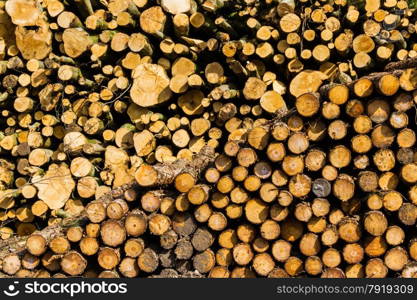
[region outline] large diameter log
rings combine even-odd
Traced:
[[[71,57],[75,58],[81,55],[91,47],[94,41],[92,37],[90,37],[88,33],[81,28],[67,28],[63,33],[62,37],[64,44],[64,49],[66,54]]]
[[[39,4],[34,0],[12,0],[5,3],[5,8],[8,15],[12,18],[12,22],[16,25],[23,26],[36,26],[41,13],[41,9],[37,7]]]
[[[42,22],[36,29],[32,29],[26,27],[20,26],[16,27],[15,33],[16,37],[16,44],[22,55],[26,59],[43,59],[51,52],[52,48],[52,33],[49,28],[47,22]]]
[[[144,11],[140,14],[140,25],[141,29],[147,33],[157,35],[163,35],[163,32],[165,27],[166,19],[167,19],[165,14],[160,6],[153,6]]]
[[[50,209],[58,209],[63,207],[71,195],[72,192],[75,187],[75,183],[71,176],[71,172],[67,165],[63,164],[59,165],[53,163],[43,177],[39,176],[35,176],[33,179],[34,184],[38,190],[38,197],[46,203]]]
[[[161,2],[161,6],[165,11],[175,15],[182,13],[188,13],[191,9],[191,0],[162,0]]]
[[[157,105],[165,102],[171,98],[172,93],[169,87],[170,81],[163,67],[159,65],[145,63],[147,64],[140,64],[132,73],[132,77],[134,80],[130,91],[130,95],[133,102],[142,107],[148,107]]]
[[[324,80],[328,77],[323,73],[319,71],[309,70],[304,70],[294,77],[291,82],[289,88],[290,93],[295,97],[301,96],[302,94],[314,92],[318,91]]]

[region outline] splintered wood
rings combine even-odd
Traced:
[[[0,0],[0,277],[196,277],[226,278],[259,277],[321,277],[342,278],[417,277],[417,166],[416,137],[417,72],[416,9],[403,0],[317,0],[107,0],[62,1],[58,0]]]

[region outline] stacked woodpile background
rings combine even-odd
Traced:
[[[317,0],[9,0],[0,2],[0,268],[3,276],[30,277],[316,277],[417,277],[417,154],[416,150],[417,58],[417,12],[403,0]]]

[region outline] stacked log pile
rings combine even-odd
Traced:
[[[30,277],[270,277],[415,277],[417,273],[417,177],[416,132],[417,77],[416,11],[403,0],[328,1],[258,0],[94,0],[72,1],[48,0],[0,0],[0,222],[0,268],[3,276]]]

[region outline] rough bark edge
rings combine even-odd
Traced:
[[[201,149],[199,153],[195,155],[191,161],[182,159],[179,159],[169,164],[158,163],[152,167],[158,172],[158,177],[156,185],[160,186],[168,185],[174,182],[175,177],[182,173],[188,173],[196,179],[204,169],[206,169],[209,164],[214,161],[215,155],[214,148],[206,146]]]
[[[179,159],[172,163],[166,164],[159,163],[154,166],[158,173],[158,177],[161,176],[158,180],[158,186],[167,185],[172,183],[176,176],[184,172],[190,172],[192,175],[197,177],[210,163],[214,161],[215,155],[214,148],[207,146],[203,147],[199,153],[194,156],[192,161],[181,159]],[[49,226],[35,233],[43,236],[48,242],[56,236],[64,235],[67,228],[87,222],[88,218],[85,210],[77,216],[70,216],[61,210],[58,213],[64,218],[60,223]],[[14,254],[23,255],[25,251],[26,240],[30,236],[15,236],[0,242],[0,259],[2,259],[9,254],[14,253]],[[130,189],[140,187],[135,181],[113,189],[96,200],[108,203],[114,199],[122,196],[124,192]]]
[[[417,57],[413,57],[415,58],[411,58],[396,62],[392,62],[386,65],[384,69],[384,71],[389,72],[396,70],[399,70],[411,68],[416,68],[417,66]]]
[[[397,77],[400,77],[402,73],[408,69],[410,68],[405,68],[407,69],[396,69],[391,71],[377,72],[371,73],[368,75],[363,76],[349,83],[343,85],[347,86],[351,91],[356,82],[363,79],[368,79],[372,81],[374,83],[378,82],[379,79],[385,75],[393,75]],[[331,87],[335,86],[335,83],[330,83],[324,85],[320,87],[319,92],[323,97],[327,97],[327,94]]]
[[[417,57],[413,58],[410,58],[402,61],[394,62],[387,64],[382,72],[375,72],[368,75],[363,76],[351,82],[345,84],[350,90],[358,80],[366,78],[371,80],[374,83],[378,81],[382,76],[387,75],[393,75],[399,77],[407,69],[417,68]],[[331,87],[335,86],[340,83],[332,82],[328,84],[322,85],[319,90],[319,92],[322,96],[326,96]]]

